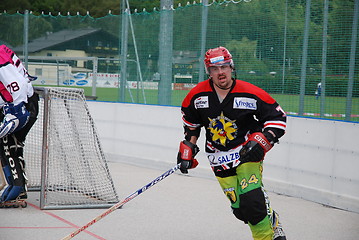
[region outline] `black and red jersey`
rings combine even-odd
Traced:
[[[206,152],[219,151],[227,151],[236,147],[245,142],[247,134],[258,131],[262,132],[264,128],[269,128],[274,131],[278,137],[283,136],[286,126],[286,117],[285,113],[276,101],[266,92],[262,89],[250,83],[239,80],[235,80],[230,91],[222,102],[220,101],[214,88],[212,81],[208,80],[201,82],[189,92],[183,101],[181,110],[182,110],[184,124],[189,127],[204,127],[206,132]]]

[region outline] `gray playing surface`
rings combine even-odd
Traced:
[[[134,239],[195,240],[217,240],[228,239],[251,240],[251,234],[248,227],[235,219],[230,210],[228,201],[215,180],[190,176],[183,176],[178,172],[170,176],[150,189],[124,205],[122,209],[116,210],[78,235],[74,239],[116,239],[130,240]],[[269,192],[272,207],[280,214],[284,229],[289,240],[352,240],[359,239],[359,214],[332,208],[300,199],[276,194]],[[29,206],[24,209],[0,209],[0,239],[5,240],[60,239],[75,230],[74,225],[82,226],[107,209],[55,210],[39,210],[39,194],[35,192],[29,192]],[[120,198],[123,199],[144,185],[150,182],[168,169],[153,169],[120,163],[109,162],[109,167]]]

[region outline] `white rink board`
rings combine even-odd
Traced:
[[[356,139],[359,134],[359,124],[355,123],[295,117],[288,117],[287,132],[280,140],[280,144],[275,146],[266,156],[264,168],[264,177],[267,190],[309,200],[359,213],[359,152],[359,143]],[[173,107],[88,101],[91,114],[95,121],[101,141],[103,149],[109,160],[115,161],[126,156],[129,163],[145,165],[145,166],[160,165],[171,166],[175,164],[179,143],[183,138],[183,132],[180,107]],[[204,136],[203,129],[198,145],[201,150],[197,157],[201,165],[189,172],[193,175],[200,175],[214,178],[203,152],[204,148]]]

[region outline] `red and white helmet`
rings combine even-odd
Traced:
[[[233,61],[232,56],[228,50],[224,47],[221,46],[216,48],[210,49],[208,50],[205,55],[204,61],[206,72],[208,75],[209,73],[209,67],[216,66],[220,66],[228,64],[234,69],[234,65]]]

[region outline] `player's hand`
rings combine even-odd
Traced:
[[[19,130],[24,127],[27,122],[29,118],[29,113],[25,106],[23,102],[21,104],[15,105],[11,103],[5,104],[3,107],[3,112],[4,116],[3,120],[0,124],[0,138],[4,138],[3,137]]]
[[[198,160],[194,159],[195,155],[199,152],[199,149],[197,145],[190,142],[186,140],[180,142],[179,151],[177,157],[177,163],[180,163],[180,171],[185,174],[187,174],[189,169],[195,168],[198,164]]]
[[[248,139],[244,144],[242,148],[239,153],[241,162],[258,162],[264,159],[265,154],[272,148],[272,144],[270,142],[264,134],[260,132],[256,132],[252,134],[251,134]]]

